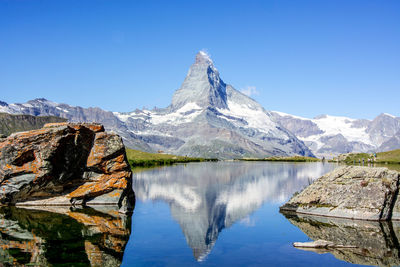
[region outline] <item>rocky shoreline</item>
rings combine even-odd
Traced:
[[[132,211],[134,206],[134,193],[132,187],[132,173],[127,159],[124,145],[121,138],[115,134],[105,132],[103,125],[92,123],[51,123],[45,125],[42,129],[15,133],[4,139],[0,139],[0,205],[33,206],[72,206],[113,205],[118,206],[120,213],[128,213]]]
[[[400,220],[400,201],[398,196],[399,188],[400,173],[386,168],[380,167],[345,166],[337,169],[323,176],[315,181],[301,192],[295,195],[285,204],[279,209],[283,212],[294,212],[300,214],[306,214],[322,216],[375,221]]]

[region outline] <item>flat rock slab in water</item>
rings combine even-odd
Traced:
[[[304,248],[356,248],[356,246],[342,245],[336,244],[330,241],[322,240],[315,240],[317,241],[307,242],[297,242],[293,243],[294,248],[295,247]]]
[[[379,220],[400,219],[400,210],[397,196],[399,189],[399,173],[385,168],[378,168],[355,166],[346,166],[337,169],[321,177],[298,194],[293,196],[288,202],[281,207],[281,211],[293,211],[297,213],[334,217],[367,220]]]

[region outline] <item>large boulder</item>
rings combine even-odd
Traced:
[[[298,194],[296,194],[285,204],[281,208],[282,211],[293,211],[299,213],[336,217],[369,220],[387,220],[391,219],[394,206],[397,198],[399,183],[399,173],[385,168],[378,168],[355,166],[345,166],[335,170],[318,179]]]
[[[127,160],[124,146],[121,138],[117,135],[105,132],[103,126],[99,124],[67,123],[53,123],[45,125],[42,129],[16,133],[0,141],[0,205],[11,205],[47,206],[56,205],[118,205],[121,212],[131,212],[134,205],[134,194],[132,188],[131,171]]]

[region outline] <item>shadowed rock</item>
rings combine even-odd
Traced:
[[[68,207],[29,208],[3,207],[0,210],[0,262],[14,266],[26,265],[41,266],[120,266],[125,248],[130,236],[130,216],[122,215],[114,207],[103,207],[100,211],[92,208],[78,209],[72,209]]]
[[[25,132],[15,133],[0,142],[0,204],[6,205],[44,206],[57,205],[118,205],[121,212],[131,212],[134,204],[134,197],[131,178],[132,173],[128,164],[122,139],[117,135],[104,132],[103,125],[96,124],[52,123],[45,125],[42,129]]]

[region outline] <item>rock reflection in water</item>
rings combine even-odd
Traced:
[[[36,209],[31,208],[1,207],[0,212],[0,262],[13,265],[22,265],[31,264],[35,266],[61,265],[66,266],[84,266],[88,265],[97,266],[117,266],[121,264],[125,246],[129,239],[131,223],[131,216],[119,215],[118,210],[108,207],[74,209],[59,207],[51,207]]]
[[[306,234],[310,239],[315,240],[321,239],[334,242],[336,244],[355,246],[358,248],[309,249],[302,249],[312,251],[318,253],[331,253],[338,259],[355,264],[366,265],[389,266],[400,265],[400,249],[398,239],[400,232],[400,222],[395,221],[389,222],[360,221],[356,220],[322,217],[289,213],[283,213],[288,220]]]
[[[149,170],[133,174],[133,186],[138,200],[144,201],[149,200],[165,202],[169,204],[173,218],[179,223],[188,244],[192,248],[194,257],[200,262],[208,255],[222,230],[247,217],[261,206],[265,202],[276,202],[281,203],[287,200],[295,191],[299,190],[308,184],[309,180],[317,178],[334,168],[334,165],[318,163],[302,164],[269,163],[263,162],[222,162],[214,163],[196,163]]]

